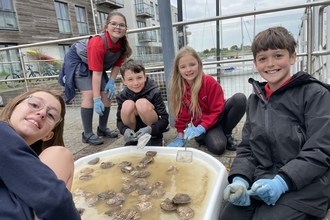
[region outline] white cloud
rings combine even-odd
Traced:
[[[222,38],[221,42],[224,47],[229,47],[233,45],[241,45],[243,37],[244,41],[244,45],[250,45],[253,38],[254,29],[256,33],[257,33],[271,26],[282,26],[286,28],[296,36],[298,32],[298,27],[302,21],[300,19],[303,14],[304,9],[295,9],[297,10],[270,13],[263,15],[257,15],[255,25],[253,16],[244,17],[242,23],[240,18],[235,19],[225,20],[222,23]],[[297,5],[307,3],[307,0],[283,0],[279,1],[259,0],[254,1],[248,0],[220,0],[219,5],[221,6],[221,10],[220,14],[227,15],[249,12],[253,11],[255,7],[257,10],[262,10],[293,5]],[[199,51],[216,47],[216,22],[208,22],[206,23],[193,25],[189,25],[188,30],[193,33],[189,37],[189,44]],[[216,16],[216,0],[182,0],[183,20],[193,20]],[[171,4],[177,6],[177,0],[171,0]]]

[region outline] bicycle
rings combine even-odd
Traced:
[[[21,70],[17,70],[18,74],[12,73],[8,74],[5,78],[6,80],[15,79],[24,79],[24,75],[22,71]],[[26,76],[28,76],[28,78],[39,77],[41,75],[38,71],[34,71],[31,69],[32,65],[27,64],[27,69]],[[20,80],[18,81],[7,81],[5,82],[8,87],[11,88],[15,88],[19,86],[19,82],[20,83],[24,82],[24,80]],[[35,80],[38,81],[39,81],[39,79]],[[30,80],[29,80],[30,82],[32,81]]]
[[[56,71],[50,67],[46,72],[42,73],[42,76],[47,76],[45,77],[49,76],[52,76],[59,75],[59,71]],[[54,78],[47,78],[47,80],[54,80]]]

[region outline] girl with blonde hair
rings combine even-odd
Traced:
[[[170,105],[175,121],[175,128],[177,129],[178,135],[175,141],[171,142],[168,146],[175,147],[182,147],[184,144],[184,139],[190,139],[194,138],[199,143],[205,145],[210,152],[219,155],[223,153],[225,149],[235,151],[237,143],[232,136],[232,130],[238,123],[245,113],[246,99],[245,95],[241,93],[234,94],[230,99],[225,100],[223,91],[219,83],[211,76],[203,73],[203,69],[202,62],[196,51],[192,47],[186,46],[180,49],[174,60],[172,72],[172,81],[170,91]],[[188,127],[189,122],[193,125]]]

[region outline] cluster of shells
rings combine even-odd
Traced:
[[[130,219],[140,219],[143,214],[153,209],[153,204],[149,201],[151,198],[160,197],[166,193],[163,189],[165,183],[160,180],[149,186],[148,182],[145,178],[149,176],[150,172],[146,170],[148,164],[153,162],[157,152],[155,151],[147,151],[145,157],[140,161],[138,165],[134,167],[130,161],[123,161],[116,166],[121,170],[121,172],[129,175],[129,177],[126,176],[122,177],[122,188],[120,192],[116,192],[112,190],[100,193],[88,192],[84,189],[78,188],[72,193],[77,196],[85,196],[85,201],[89,206],[93,206],[103,200],[111,208],[103,214],[110,216],[115,220]],[[176,211],[178,218],[184,220],[188,220],[194,218],[194,210],[187,205],[191,200],[190,196],[186,194],[177,194],[171,199],[167,198],[160,203],[160,208],[167,212],[171,212]],[[123,210],[122,206],[127,196],[137,196],[138,203],[135,205],[136,209],[127,209]],[[79,180],[83,181],[87,181],[94,177],[92,174],[94,170],[91,168],[87,167],[80,170]],[[116,164],[109,162],[103,162],[99,164],[101,169],[107,169],[115,166]],[[166,172],[169,174],[176,174],[179,169],[173,166],[169,166]],[[87,163],[90,165],[97,165],[101,160],[97,157]],[[82,216],[85,210],[79,207],[78,210]]]

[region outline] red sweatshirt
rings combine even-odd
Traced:
[[[220,115],[223,110],[225,102],[224,95],[221,85],[211,76],[203,74],[202,81],[202,85],[199,92],[198,96],[199,104],[201,108],[202,112],[202,118],[192,118],[192,113],[189,108],[191,101],[191,93],[189,84],[185,80],[185,83],[187,90],[186,94],[183,94],[183,98],[182,103],[177,120],[175,124],[175,128],[177,129],[177,132],[183,132],[189,122],[192,120],[194,126],[202,125],[206,130],[210,129],[218,120]]]

